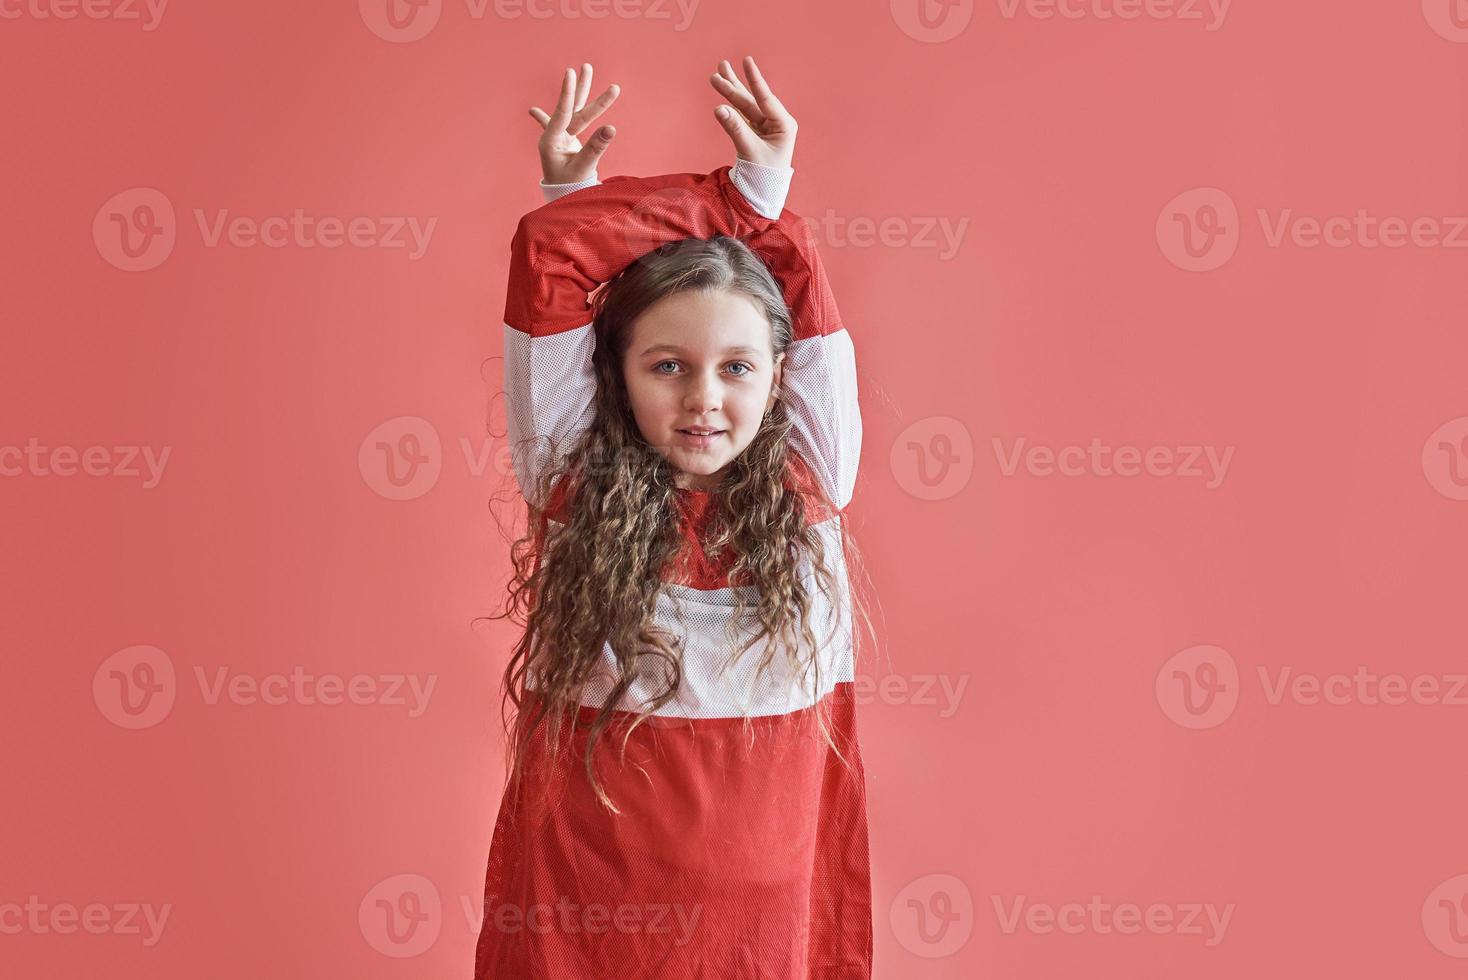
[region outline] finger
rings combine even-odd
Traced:
[[[755,101],[766,116],[789,116],[784,106],[775,96],[774,89],[769,88],[769,82],[765,82],[765,76],[759,69],[752,54],[745,54],[744,59],[744,75],[749,76],[749,86],[755,97]]]
[[[549,122],[550,116],[538,107],[530,107],[529,112],[533,119],[543,127]]]
[[[763,114],[753,97],[734,74],[727,61],[721,61],[718,73],[711,76],[711,81],[718,92],[726,98],[748,119],[763,121]]]
[[[578,112],[584,107],[591,86],[593,69],[590,63],[583,63],[578,83],[573,109]]]
[[[598,161],[610,144],[615,134],[615,128],[609,125],[599,128],[587,144],[577,153],[573,159],[588,166],[588,169],[594,170]]]
[[[572,102],[574,93],[575,73],[572,68],[567,68],[563,76],[561,89],[556,106],[547,126],[548,131],[563,131],[572,116]]]
[[[716,118],[729,136],[735,147],[736,155],[753,160],[758,156],[757,147],[761,142],[739,112],[728,106],[720,106],[715,109]]]
[[[745,73],[749,78],[752,92],[762,111],[768,115],[788,115],[783,105],[775,95],[757,66],[753,57],[747,55],[744,60]]]
[[[726,59],[719,63],[719,77],[727,81],[738,108],[746,119],[762,119],[763,114],[750,91],[734,71],[734,67]]]
[[[573,135],[579,135],[589,124],[600,116],[616,99],[620,92],[620,87],[614,83],[599,97],[576,114],[572,119],[568,131]]]

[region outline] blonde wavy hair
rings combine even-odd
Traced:
[[[753,301],[769,321],[773,354],[782,356],[792,343],[792,321],[778,284],[759,255],[736,237],[672,241],[639,258],[592,296],[596,385],[593,421],[567,454],[541,474],[528,502],[526,532],[510,546],[514,570],[505,613],[487,618],[509,618],[525,627],[505,670],[501,711],[506,730],[506,792],[516,792],[524,778],[531,741],[544,724],[552,763],[592,712],[583,702],[592,683],[612,685],[587,726],[582,764],[598,801],[620,814],[596,775],[593,759],[599,739],[610,730],[621,731],[622,764],[631,732],[677,695],[682,679],[681,639],[652,622],[665,568],[682,546],[674,467],[644,439],[633,417],[622,366],[634,321],[654,303],[677,292],[696,290],[741,294]],[[791,420],[778,396],[752,442],[726,469],[703,544],[710,559],[732,554],[729,582],[755,586],[759,631],[738,645],[738,624],[747,622],[750,608],[740,587],[729,631],[731,664],[761,639],[770,641],[755,675],[763,674],[781,648],[798,677],[812,676],[814,692],[822,690],[816,652],[835,632],[818,641],[809,623],[813,604],[801,579],[801,559],[808,556],[831,609],[847,602],[825,561],[825,546],[806,515],[812,494],[817,512],[825,517],[837,512],[816,479],[791,479],[792,468],[804,467],[790,448]],[[616,709],[644,667],[644,657],[662,667],[663,689],[642,712]],[[862,566],[844,515],[837,520],[849,571]],[[825,709],[814,711],[822,737],[844,764],[852,765],[833,738]],[[852,588],[849,602],[875,641],[863,594]],[[556,484],[565,492],[565,519],[553,518]],[[614,676],[607,677],[604,644],[614,653]],[[752,719],[744,716],[744,734],[752,736]]]

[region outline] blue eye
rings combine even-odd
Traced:
[[[745,362],[735,361],[737,362],[731,362],[730,367],[741,367],[743,370],[734,374],[735,377],[742,377],[749,373],[753,372],[753,367]],[[660,369],[665,365],[676,365],[678,362],[671,360],[666,360],[653,365],[653,369],[654,373],[669,375],[675,372],[663,371]]]

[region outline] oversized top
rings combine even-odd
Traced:
[[[791,311],[793,334],[780,385],[792,422],[791,485],[820,488],[837,510],[806,509],[839,587],[835,597],[824,596],[808,563],[803,569],[814,633],[823,640],[814,672],[796,676],[783,649],[756,679],[765,648],[758,643],[732,662],[726,629],[737,608],[726,562],[711,562],[701,549],[701,533],[719,500],[715,491],[679,490],[678,516],[687,547],[665,571],[654,619],[681,639],[683,679],[677,697],[632,731],[621,759],[622,729],[598,743],[598,776],[622,813],[612,814],[595,798],[581,765],[586,726],[612,689],[591,687],[583,698],[580,731],[552,764],[539,734],[526,759],[528,779],[548,778],[556,788],[550,805],[522,789],[503,798],[491,843],[474,977],[558,980],[870,980],[872,965],[872,916],[864,774],[856,735],[850,595],[839,524],[852,496],[861,442],[854,356],[808,226],[782,205],[792,170],[742,162],[707,173],[617,178],[546,190],[552,201],[522,217],[513,239],[504,333],[508,426],[517,483],[528,495],[542,469],[570,450],[592,419],[595,389],[590,293],[637,258],[667,241],[724,234],[742,239],[770,266]],[[635,682],[617,709],[620,722],[649,703],[665,682],[660,675]],[[819,709],[849,769],[815,729]],[[555,515],[558,484],[545,508]]]

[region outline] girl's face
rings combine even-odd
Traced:
[[[753,442],[766,412],[775,402],[782,364],[772,354],[770,325],[753,301],[741,293],[686,291],[666,296],[647,308],[634,322],[622,367],[633,413],[643,437],[678,470],[677,486],[707,490],[719,484],[724,468]],[[685,431],[689,429],[715,430],[712,435],[698,437]]]

